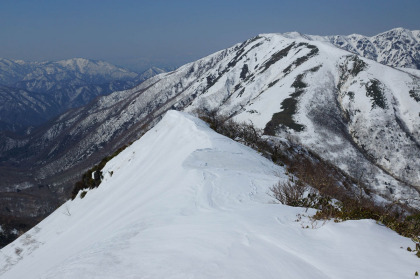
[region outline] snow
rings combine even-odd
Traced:
[[[304,37],[312,40],[329,42],[338,47],[365,57],[393,67],[418,68],[418,60],[419,62],[418,50],[420,39],[419,35],[420,31],[418,30],[410,30],[402,28],[395,28],[371,37],[367,37],[359,34],[353,34],[346,36],[339,35],[331,36],[303,35]]]
[[[37,226],[0,251],[0,278],[43,278],[270,278],[411,278],[418,269],[419,259],[405,248],[413,245],[412,241],[370,220],[341,222],[311,222],[306,216],[315,212],[273,203],[268,189],[280,179],[287,179],[283,168],[275,165],[252,150],[214,132],[203,122],[185,113],[169,111],[159,124],[109,162],[103,170],[105,177],[99,188],[89,191],[83,199],[79,198],[67,202]]]
[[[275,113],[283,111],[282,103],[295,93],[294,83],[298,76],[304,76],[303,80],[308,86],[296,100],[296,111],[290,114],[294,122],[303,126],[303,131],[297,132],[290,129],[285,132],[300,140],[302,144],[329,162],[338,166],[348,174],[354,177],[360,176],[357,171],[364,168],[373,169],[362,178],[370,190],[393,202],[397,197],[402,202],[407,202],[412,206],[420,208],[420,194],[415,190],[420,184],[420,176],[415,170],[420,169],[420,162],[416,156],[420,137],[420,103],[414,101],[409,92],[419,87],[419,81],[412,76],[364,58],[359,58],[368,66],[355,76],[342,80],[340,65],[346,64],[350,69],[353,65],[352,53],[335,47],[321,38],[316,39],[295,32],[287,34],[262,34],[243,43],[218,52],[183,66],[172,72],[156,76],[131,89],[114,93],[101,98],[87,107],[74,113],[69,112],[61,117],[37,138],[37,143],[30,142],[31,148],[47,144],[48,153],[53,159],[36,171],[34,176],[38,178],[51,177],[76,166],[86,158],[90,159],[98,156],[95,150],[117,148],[126,142],[130,142],[141,133],[141,126],[146,123],[152,127],[165,111],[171,108],[192,112],[199,108],[216,109],[221,113],[232,116],[235,121],[252,123],[258,128],[264,129]],[[366,84],[371,84],[371,80],[380,80],[389,109],[372,108],[372,97],[366,94]],[[66,143],[65,154],[61,151],[58,144],[65,135],[80,139],[70,146]],[[281,59],[274,59],[279,52],[294,44]],[[305,57],[314,46],[320,51],[310,58]],[[248,69],[245,79],[240,75],[246,64]],[[263,67],[269,62],[273,62],[269,68]],[[372,155],[374,164],[367,159]],[[46,138],[55,145],[45,143]],[[214,82],[207,83],[213,76]],[[10,146],[18,145],[15,140]],[[350,99],[350,91],[355,95]],[[342,90],[337,90],[339,83]]]
[[[399,67],[401,68],[396,68],[404,72],[406,72],[419,78],[420,78],[420,70],[416,69],[407,68],[403,68]]]

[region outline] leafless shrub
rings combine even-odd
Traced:
[[[286,182],[280,181],[275,185],[270,188],[273,197],[278,201],[285,205],[298,206],[303,198],[306,188],[302,183],[292,183],[290,180]]]

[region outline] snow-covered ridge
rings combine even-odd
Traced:
[[[296,222],[297,214],[307,215],[314,212],[273,203],[268,190],[279,179],[285,179],[284,170],[259,155],[254,151],[214,132],[203,122],[184,113],[169,111],[159,124],[109,162],[104,169],[105,178],[99,188],[88,191],[83,200],[79,197],[66,203],[38,225],[0,251],[0,276],[5,279],[26,278],[29,273],[32,278],[258,278],[374,278],[411,278],[418,267],[418,258],[412,253],[407,252],[405,248],[412,245],[411,240],[400,236],[394,232],[369,220],[342,222],[312,223],[305,217]]]
[[[12,85],[19,81],[26,80],[38,79],[44,76],[49,76],[49,79],[53,78],[57,80],[68,78],[69,74],[73,78],[86,78],[86,76],[103,80],[118,80],[134,78],[139,75],[126,69],[116,66],[104,61],[84,59],[85,58],[75,58],[51,62],[50,61],[42,62],[27,62],[19,60],[11,60],[0,58],[0,84],[11,86]]]
[[[384,64],[394,67],[400,67],[418,69],[420,70],[420,30],[410,30],[402,28],[396,28],[371,37],[355,34],[344,36],[340,35],[330,36],[322,36],[304,35],[306,38],[318,41],[324,41],[329,42],[338,47]]]

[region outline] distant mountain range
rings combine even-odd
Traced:
[[[20,133],[27,132],[69,109],[85,105],[98,96],[106,95],[112,92],[127,89],[139,84],[148,78],[164,71],[157,68],[152,68],[141,74],[135,73],[103,61],[97,61],[79,58],[71,59],[53,62],[26,62],[19,60],[0,59],[0,98],[1,102],[0,125],[0,130],[7,130]]]
[[[189,64],[183,66],[174,71],[151,77],[134,88],[99,97],[86,106],[68,111],[47,124],[34,130],[28,136],[0,133],[0,188],[4,193],[0,193],[0,202],[6,204],[8,209],[0,208],[0,215],[11,215],[18,210],[18,204],[9,196],[12,191],[31,192],[32,197],[36,195],[36,188],[46,188],[62,199],[66,197],[74,183],[82,173],[118,148],[133,141],[158,122],[168,109],[191,111],[202,109],[225,115],[236,121],[251,122],[275,140],[287,140],[296,142],[357,180],[363,181],[377,199],[404,203],[420,209],[420,160],[420,80],[418,70],[411,68],[406,72],[394,67],[413,66],[413,62],[400,63],[395,58],[401,49],[418,49],[420,43],[403,39],[405,30],[395,29],[371,38],[379,46],[392,46],[395,50],[375,48],[378,60],[387,66],[359,55],[358,51],[367,55],[374,50],[362,51],[362,47],[349,51],[338,48],[331,42],[331,37],[301,35],[297,33],[275,34],[263,34]],[[419,31],[408,31],[418,36]]]

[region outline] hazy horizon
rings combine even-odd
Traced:
[[[420,28],[420,22],[417,12],[420,8],[420,1],[413,0],[393,1],[363,1],[357,0],[343,3],[329,0],[313,1],[306,0],[294,1],[276,1],[268,0],[256,2],[247,0],[239,1],[218,1],[206,2],[181,0],[168,2],[161,0],[151,2],[145,1],[114,1],[110,0],[96,1],[59,1],[45,0],[43,1],[19,1],[1,2],[0,7],[0,35],[4,42],[0,46],[0,57],[9,59],[31,61],[54,61],[78,57],[97,60],[103,60],[136,71],[141,71],[151,66],[164,67],[175,67],[195,60],[261,33],[280,33],[296,31],[304,34],[321,35],[347,35],[355,33],[370,36],[395,28],[400,27],[412,30]]]

